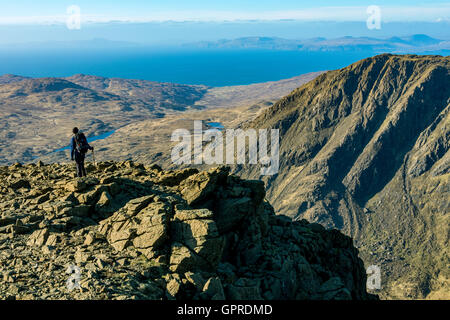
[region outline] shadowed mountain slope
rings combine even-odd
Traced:
[[[365,255],[365,262],[381,264],[384,274],[384,287],[391,297],[425,297],[431,293],[449,292],[448,285],[449,190],[450,82],[450,62],[448,57],[434,56],[399,56],[386,54],[363,60],[343,69],[329,72],[320,76],[286,96],[247,126],[255,128],[280,128],[280,170],[277,176],[266,179],[268,186],[268,197],[276,211],[293,217],[321,223],[327,227],[336,227],[355,238]],[[245,177],[258,177],[259,168],[245,167],[239,172]]]

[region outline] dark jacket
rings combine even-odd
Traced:
[[[74,135],[71,140],[71,159],[74,160],[74,157],[76,161],[83,159],[84,159],[84,154],[82,154],[77,150],[76,145],[75,135]],[[93,147],[92,147],[87,143],[87,145],[89,149],[89,150],[93,150]],[[79,136],[84,136],[84,135],[81,131],[79,134]],[[87,142],[87,138],[86,137],[86,142]]]

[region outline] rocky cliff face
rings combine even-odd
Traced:
[[[450,79],[450,57],[380,55],[356,63],[346,68],[326,73],[294,91],[256,119],[249,128],[280,128],[280,170],[277,176],[267,180],[269,201],[274,205],[275,211],[292,217],[320,223],[328,228],[338,228],[354,238],[362,249],[366,264],[378,264],[383,270],[383,287],[387,296],[395,298],[424,298],[434,292],[441,294],[449,291],[448,282],[449,213],[450,209],[449,195]],[[258,178],[259,167],[241,169],[241,176],[248,178]]]
[[[228,168],[218,168],[203,172],[192,169],[177,171],[164,171],[156,166],[145,166],[128,162],[105,162],[89,166],[90,177],[80,179],[73,177],[73,165],[45,164],[16,165],[0,168],[0,177],[4,183],[0,189],[0,271],[3,278],[0,282],[0,299],[58,299],[62,298],[91,299],[369,299],[365,286],[365,270],[351,239],[335,230],[327,231],[318,224],[311,224],[304,220],[293,222],[287,217],[276,214],[266,200],[263,182],[242,180],[229,174]]]

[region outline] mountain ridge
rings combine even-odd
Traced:
[[[364,262],[381,264],[384,269],[386,295],[392,297],[422,298],[448,285],[446,268],[448,239],[445,235],[436,238],[437,234],[448,234],[448,213],[450,209],[448,189],[448,172],[450,81],[450,57],[385,54],[363,60],[342,69],[326,73],[297,89],[264,112],[245,127],[280,129],[280,170],[278,176],[264,179],[268,185],[268,197],[276,211],[295,218],[318,222],[329,228],[338,228],[354,238],[358,247],[363,247]],[[245,167],[236,169],[244,178],[257,178],[258,168]],[[402,292],[398,287],[407,283],[409,289]],[[417,232],[419,239],[413,237]]]

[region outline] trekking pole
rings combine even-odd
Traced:
[[[96,166],[97,165],[95,159],[95,153],[93,149],[92,151],[94,166]]]

